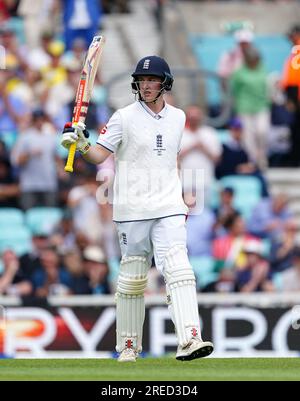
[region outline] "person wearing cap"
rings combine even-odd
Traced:
[[[235,32],[234,37],[236,44],[234,48],[230,50],[225,52],[221,55],[217,70],[218,73],[223,80],[228,79],[232,74],[236,70],[241,67],[244,62],[244,56],[246,49],[252,46],[252,43],[254,39],[254,35],[252,31],[247,29],[242,29]]]
[[[152,55],[143,58],[138,62],[132,76],[131,88],[136,100],[132,104],[116,111],[101,132],[96,145],[90,146],[85,125],[81,124],[74,126],[70,123],[66,124],[62,136],[62,145],[67,148],[73,143],[77,143],[77,149],[82,153],[85,160],[95,164],[101,164],[110,154],[115,153],[116,175],[114,185],[113,210],[113,219],[116,223],[122,255],[116,295],[116,316],[117,350],[120,362],[135,362],[142,349],[142,337],[145,312],[144,294],[147,284],[147,276],[153,256],[158,270],[164,276],[167,292],[167,301],[172,319],[176,328],[178,343],[176,359],[184,361],[207,356],[213,351],[213,343],[202,340],[197,300],[195,275],[187,257],[185,220],[188,209],[183,200],[181,183],[179,177],[177,160],[186,119],[183,111],[166,103],[163,94],[172,89],[173,79],[169,66],[163,58]]]
[[[241,292],[249,293],[250,292],[265,291],[271,288],[270,277],[270,267],[268,262],[264,256],[264,251],[263,244],[261,241],[254,239],[256,240],[251,240],[245,243],[243,250],[245,257],[245,263],[243,267],[236,270],[235,275],[235,283],[236,291]]]
[[[110,292],[108,278],[109,271],[106,257],[102,249],[98,246],[90,245],[84,249],[83,254],[83,267],[85,275],[87,279],[87,283],[86,294],[109,294]]]

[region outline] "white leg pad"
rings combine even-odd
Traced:
[[[126,348],[133,348],[140,353],[142,349],[142,335],[145,312],[144,293],[147,283],[147,275],[149,268],[149,263],[145,257],[137,256],[123,258],[120,265],[120,270],[117,287],[116,300],[116,323],[117,343],[116,348],[117,352],[121,352]]]
[[[196,288],[196,282],[194,273],[188,259],[185,245],[176,245],[167,252],[164,265],[164,273],[170,299],[169,306],[172,319],[175,325],[179,345],[183,347],[188,344],[192,337],[198,337],[201,339],[200,325],[198,307]]]

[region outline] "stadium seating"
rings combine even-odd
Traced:
[[[4,250],[10,249],[14,251],[19,256],[30,251],[32,247],[31,238],[31,234],[28,228],[20,226],[11,225],[4,230],[0,230],[0,255]]]
[[[34,207],[26,211],[25,216],[25,221],[27,226],[33,235],[36,234],[36,235],[43,234],[48,235],[53,229],[60,221],[62,219],[63,213],[61,209],[53,207]]]
[[[232,187],[235,192],[234,201],[234,205],[242,214],[246,219],[250,217],[253,207],[257,204],[261,197],[262,188],[260,180],[254,176],[244,176],[230,175],[232,176],[227,176],[220,179],[220,183],[221,187]]]
[[[3,141],[8,151],[11,151],[17,140],[18,133],[15,131],[2,131],[0,135],[0,140]]]
[[[197,288],[200,289],[217,280],[219,274],[214,271],[214,260],[212,257],[208,256],[201,256],[197,257],[193,256],[189,258],[190,262],[194,270],[195,276],[196,276]]]
[[[5,230],[6,228],[15,227],[23,226],[24,224],[24,215],[22,211],[16,208],[5,207],[1,207],[3,208],[0,208],[0,227],[1,231]]]
[[[230,136],[230,131],[227,129],[219,129],[217,130],[218,138],[222,144],[224,144],[229,140]]]

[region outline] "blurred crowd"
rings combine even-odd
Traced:
[[[120,255],[116,231],[111,219],[112,213],[111,204],[99,201],[111,187],[114,173],[112,157],[100,166],[89,165],[79,156],[75,161],[75,174],[71,175],[64,172],[66,152],[59,144],[60,133],[65,122],[71,119],[74,99],[86,50],[92,36],[100,31],[105,13],[130,13],[130,2],[123,0],[108,1],[72,0],[27,1],[0,0],[0,44],[6,49],[0,72],[0,214],[8,208],[19,208],[24,214],[36,207],[58,208],[62,214],[57,224],[49,228],[42,227],[32,231],[32,248],[21,255],[12,249],[1,249],[0,270],[0,294],[42,298],[53,295],[114,293]],[[300,290],[300,249],[297,243],[298,228],[285,194],[270,194],[265,174],[267,166],[300,166],[299,118],[300,112],[300,74],[295,74],[288,59],[282,76],[273,80],[271,86],[263,65],[263,60],[253,43],[253,32],[243,29],[235,33],[236,47],[220,56],[218,71],[224,86],[229,86],[233,100],[232,115],[226,125],[226,140],[222,140],[219,130],[205,124],[206,110],[195,104],[186,107],[187,120],[179,160],[181,170],[192,169],[204,172],[200,193],[194,196],[194,179],[183,180],[185,200],[192,212],[187,220],[189,254],[196,273],[198,291],[237,292]],[[100,74],[97,75],[86,123],[91,133],[93,144],[112,112]],[[233,177],[253,180],[258,190],[242,199],[237,180],[225,181]],[[153,267],[149,275],[148,293],[163,292],[164,284]],[[300,44],[300,26],[291,27],[289,35],[292,45]],[[162,1],[154,1],[154,15],[160,25]],[[170,96],[167,102],[176,103]]]

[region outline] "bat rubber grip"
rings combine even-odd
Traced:
[[[65,166],[65,171],[68,172],[72,173],[73,171],[73,166],[76,149],[76,143],[74,143],[70,145],[69,150],[67,162]]]

